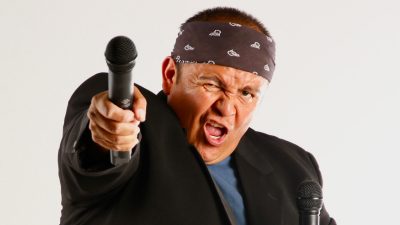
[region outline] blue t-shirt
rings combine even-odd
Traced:
[[[239,225],[246,225],[245,209],[242,196],[240,191],[235,168],[230,156],[217,164],[207,166],[213,178],[220,189],[231,208],[234,214]]]

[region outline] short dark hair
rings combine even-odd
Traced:
[[[258,19],[251,15],[245,12],[235,8],[229,7],[216,7],[214,8],[210,8],[199,12],[186,20],[185,23],[190,22],[198,21],[211,22],[231,22],[241,24],[247,27],[251,28],[268,36],[270,36],[270,34],[263,24]]]

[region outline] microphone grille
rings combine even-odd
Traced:
[[[322,198],[323,198],[321,186],[316,182],[312,181],[305,181],[300,184],[297,190],[297,202],[298,208],[302,210],[319,209],[322,207]]]
[[[122,65],[126,64],[136,59],[137,55],[136,47],[135,46],[132,40],[131,41],[128,37],[122,36],[117,36],[112,39],[111,39],[107,45],[106,49],[105,54],[106,59],[113,64]]]
[[[312,197],[322,198],[322,191],[321,187],[317,182],[311,181],[303,181],[299,186],[297,190],[297,196],[301,198],[314,198]]]

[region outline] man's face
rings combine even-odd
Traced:
[[[179,79],[177,77],[175,64],[171,58],[167,58],[163,68],[163,88],[168,97],[168,103],[173,109],[179,118],[181,126],[186,129],[188,142],[196,147],[206,164],[214,164],[220,162],[232,153],[249,126],[254,111],[268,82],[266,79],[248,72],[243,71],[228,67],[206,64],[182,64],[179,71]]]

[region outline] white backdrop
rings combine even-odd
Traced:
[[[291,141],[313,153],[318,160],[324,177],[325,204],[329,212],[341,224],[394,224],[400,199],[397,192],[400,188],[398,170],[400,121],[399,90],[400,14],[398,1],[339,0],[333,1],[314,0],[294,1],[285,0],[233,1],[133,1],[114,1],[0,0],[0,92],[0,136],[1,140],[0,171],[0,224],[8,225],[21,224],[43,225],[59,223],[61,199],[57,165],[57,152],[62,133],[63,119],[68,99],[78,85],[94,73],[107,70],[103,54],[109,38],[122,34],[132,37],[140,53],[134,70],[136,82],[155,92],[161,89],[161,62],[171,51],[180,23],[199,10],[214,6],[235,6],[253,14],[266,24],[277,43],[277,68],[272,83],[254,119],[253,126],[257,129]]]

